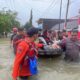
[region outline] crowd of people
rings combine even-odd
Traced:
[[[55,33],[52,31],[53,32],[49,31],[44,32],[47,33],[43,36],[48,44],[51,43],[53,48],[55,48],[62,47],[60,48],[64,51],[62,52],[65,52],[64,57],[65,60],[70,61],[79,61],[80,45],[80,40],[78,36],[78,30],[74,29],[73,29],[69,32],[65,31],[67,30],[62,30],[62,32],[60,31],[56,33]],[[54,34],[53,35],[53,33],[54,33]],[[46,36],[45,37],[45,35],[46,35]],[[54,35],[55,35],[55,36],[54,37]]]
[[[31,59],[33,61],[32,64],[35,60],[35,64],[37,64],[38,54],[38,50],[39,48],[43,48],[44,46],[44,44],[40,41],[36,43],[35,42],[36,39],[38,39],[38,37],[43,37],[45,40],[47,44],[48,45],[52,45],[53,48],[57,47],[56,48],[60,47],[65,53],[64,59],[70,61],[77,61],[79,60],[80,44],[80,40],[78,38],[78,31],[74,29],[72,30],[70,34],[67,34],[69,33],[65,31],[67,30],[63,30],[62,32],[57,32],[57,33],[54,31],[50,31],[46,30],[42,32],[39,31],[39,29],[32,27],[30,28],[26,31],[24,31],[24,28],[13,28],[13,35],[11,37],[11,44],[13,44],[13,46],[15,57],[14,61],[12,74],[13,80],[17,80],[17,78],[20,78],[20,80],[28,80],[26,79],[30,76],[35,75],[38,73],[34,71],[37,71],[37,65],[35,66],[33,70],[35,73],[33,74],[30,69],[31,69],[30,64]],[[60,40],[57,42],[55,41]]]
[[[80,41],[78,37],[78,31],[74,30],[71,31],[71,36],[69,38],[68,36],[64,38],[63,36],[62,40],[57,44],[56,43],[52,45],[55,47],[57,45],[61,46],[61,47],[65,53],[65,55],[64,59],[70,61],[79,61],[79,57],[80,49]]]

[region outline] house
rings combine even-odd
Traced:
[[[45,31],[45,29],[52,30],[59,30],[59,23],[60,25],[60,30],[64,29],[64,25],[65,19],[60,19],[62,20],[58,19],[46,19],[42,18],[38,20],[38,25],[40,25],[40,23]],[[66,26],[67,30],[75,28],[79,27],[78,26],[78,19],[68,19],[67,22],[67,28]]]
[[[58,19],[46,19],[42,18],[37,21],[38,25],[42,24],[44,30],[45,29],[49,29],[49,30],[54,26],[65,21],[62,19],[61,21]]]

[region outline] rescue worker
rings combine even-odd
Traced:
[[[42,37],[44,38],[48,45],[53,43],[50,38],[48,30],[45,30],[43,33]]]
[[[19,27],[18,30],[17,34],[15,35],[13,39],[13,43],[14,53],[16,54],[17,45],[21,42],[21,40],[25,38],[24,29],[25,28]]]
[[[64,39],[68,37],[66,30],[63,29],[61,33],[61,31],[58,32],[58,39],[60,40]]]
[[[79,61],[79,57],[80,47],[80,40],[78,38],[78,31],[74,30],[72,30],[71,35],[71,37],[66,39],[64,39],[58,44],[63,48],[61,49],[65,49],[65,55],[64,59],[68,61]],[[55,47],[57,44],[52,45]]]
[[[58,40],[62,40],[63,36],[62,37],[62,32],[60,31],[57,32],[58,38]]]
[[[62,34],[62,39],[66,39],[68,36],[67,31],[63,29]]]
[[[37,45],[33,42],[37,39],[38,35],[38,29],[33,27],[31,28],[27,31],[27,38],[26,36],[25,40],[21,41],[18,46],[17,48],[16,55],[14,62],[14,64],[12,74],[13,80],[17,80],[18,76],[21,80],[27,80],[28,77],[33,75],[31,73],[30,71],[29,62],[29,58],[31,58],[35,56],[36,56],[37,59],[37,52],[38,54],[37,48]],[[39,45],[38,47],[41,47],[43,45]]]

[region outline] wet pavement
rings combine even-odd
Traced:
[[[14,56],[13,55],[12,48],[11,50],[8,40],[7,42],[3,42],[1,43],[0,41],[0,80],[12,80],[11,77],[11,71],[13,59]]]
[[[80,63],[66,62],[62,59],[62,57],[53,58],[55,57],[51,58],[39,58],[38,65],[39,63],[38,67],[39,65],[38,70],[39,68],[39,74],[36,76],[31,77],[29,80],[80,80]],[[12,80],[11,75],[13,61],[14,57],[12,49],[10,46],[9,42],[2,42],[4,43],[0,43],[0,80]]]

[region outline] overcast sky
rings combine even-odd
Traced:
[[[6,7],[5,10],[11,9],[10,10],[18,12],[18,18],[21,23],[21,24],[25,24],[25,22],[27,22],[29,20],[30,16],[30,11],[32,8],[33,12],[33,23],[36,27],[37,26],[36,23],[36,21],[40,18],[51,18],[51,19],[55,18],[59,18],[59,11],[60,7],[59,9],[60,5],[60,1],[62,0],[0,0],[0,10],[5,7]],[[80,0],[70,0],[70,5],[69,9],[68,18],[70,18],[74,16],[78,15],[78,11],[80,8]],[[65,18],[66,6],[68,0],[63,0],[62,11],[62,18]]]

